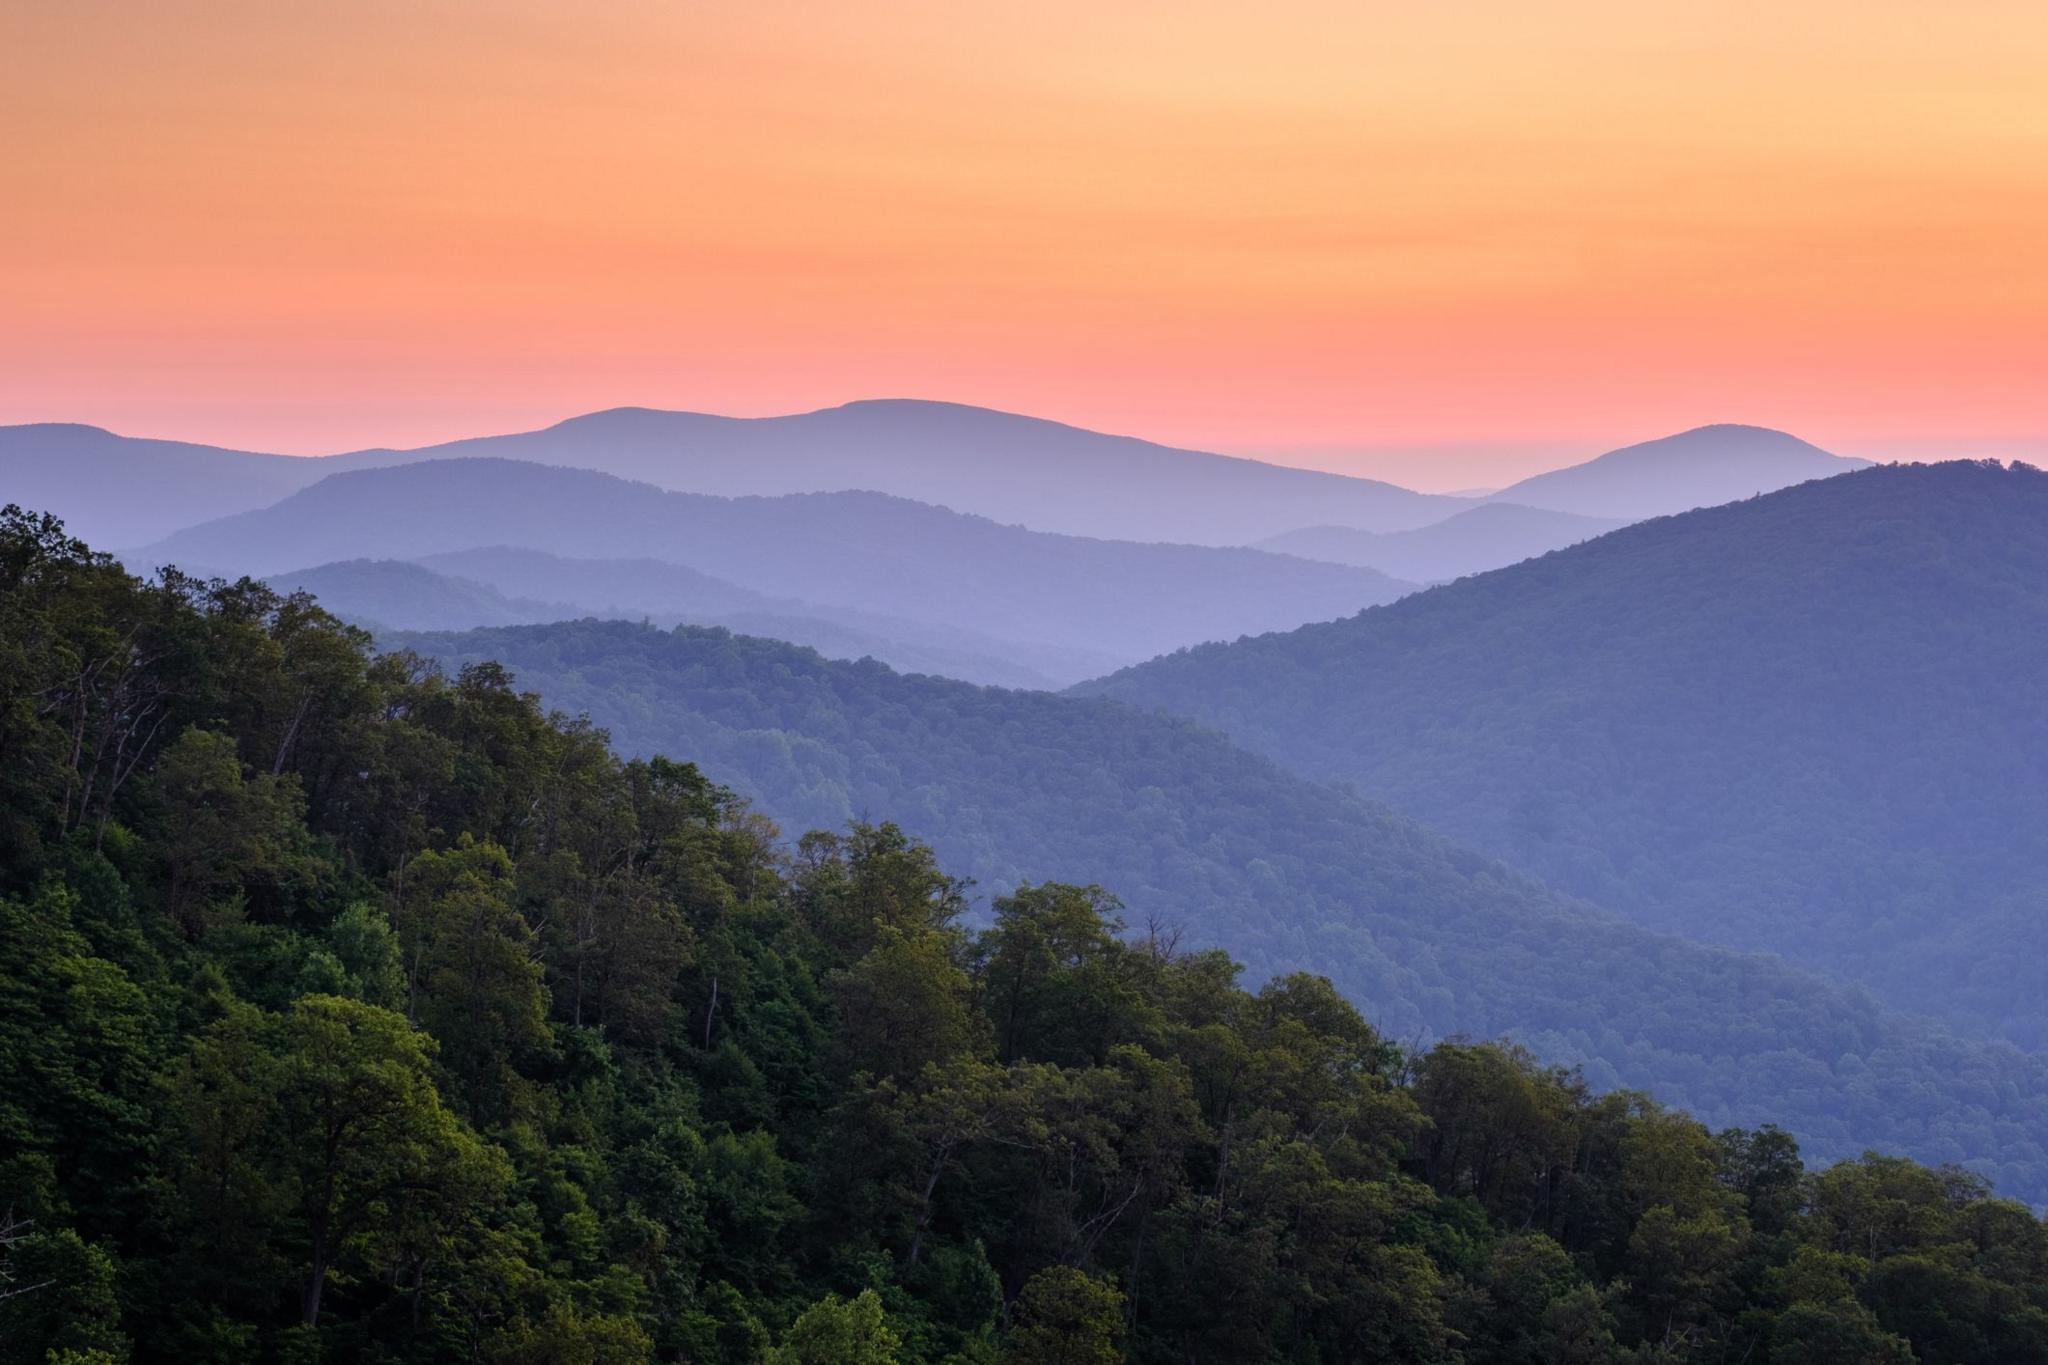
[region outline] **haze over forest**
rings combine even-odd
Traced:
[[[2048,10],[2036,5],[1263,4],[817,5],[128,5],[0,5],[6,207],[0,245],[0,1365],[2048,1365],[2048,472],[2048,198]]]

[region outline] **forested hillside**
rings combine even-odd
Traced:
[[[626,754],[689,753],[790,827],[835,827],[852,818],[890,819],[930,840],[948,866],[996,893],[1026,877],[1099,882],[1114,888],[1140,923],[1156,917],[1247,962],[1256,974],[1307,968],[1327,974],[1389,1036],[1514,1034],[1549,1059],[1582,1062],[1599,1085],[1645,1085],[1716,1123],[1780,1122],[1822,1156],[1851,1155],[1872,1143],[1935,1160],[1967,1160],[2011,1191],[2048,1198],[2048,1064],[2003,1047],[1958,1043],[1781,964],[1660,938],[1562,900],[1390,813],[1295,777],[1197,727],[1112,705],[898,676],[877,665],[832,664],[805,650],[713,632],[585,622],[409,640],[452,666],[497,659],[557,707],[594,716]]]
[[[2048,936],[2048,719],[2038,681],[2048,674],[2048,475],[2023,467],[1947,464],[1870,469],[1737,504],[1634,526],[1586,544],[1349,619],[1160,659],[1084,689],[1199,719],[1304,773],[1347,780],[1454,837],[1655,928],[1784,956],[1878,991],[1887,1001],[2035,1048],[2048,1042],[2048,999],[2038,987]]]
[[[1222,954],[1119,922],[1115,900],[1092,885],[1021,884],[967,928],[964,888],[894,826],[857,825],[783,847],[768,824],[687,762],[614,757],[601,732],[545,715],[489,663],[444,675],[258,583],[138,582],[42,520],[0,516],[0,1049],[11,1083],[0,1091],[0,1361],[83,1365],[113,1361],[839,1362],[1308,1361],[2048,1361],[2048,1229],[1965,1174],[1874,1156],[1809,1175],[1777,1129],[1714,1132],[1636,1093],[1601,1094],[1493,1044],[1405,1052],[1314,976],[1286,975],[1248,992]]]
[[[142,568],[173,564],[234,573],[272,573],[335,559],[400,558],[510,545],[583,559],[648,558],[678,564],[760,593],[859,613],[881,613],[954,629],[999,632],[1006,639],[1131,662],[1184,644],[1333,618],[1398,596],[1411,588],[1378,572],[1243,549],[1132,543],[1039,533],[896,497],[859,492],[731,499],[673,493],[591,472],[488,459],[458,459],[335,475],[270,507],[195,527],[130,556]]]

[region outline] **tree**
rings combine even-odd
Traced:
[[[349,993],[365,1002],[394,1010],[405,1010],[408,1001],[404,954],[396,933],[384,911],[372,902],[357,902],[347,907],[327,929],[327,941],[347,976]]]
[[[859,957],[885,925],[899,930],[942,929],[954,922],[965,907],[966,884],[943,873],[931,848],[913,841],[894,823],[875,825],[856,823],[843,835],[814,832],[799,840],[797,882],[804,916],[827,942],[850,957]]]
[[[232,736],[188,728],[167,746],[150,780],[163,828],[159,840],[164,866],[164,907],[170,919],[188,934],[198,934],[225,911],[215,905],[217,897],[253,886],[280,889],[307,876],[311,867],[303,852],[303,812],[295,785],[268,773],[246,777]],[[232,904],[224,913],[238,913],[241,906]]]
[[[285,1271],[277,1246],[292,1200],[288,1170],[276,1160],[284,1137],[280,1097],[285,1068],[277,1052],[276,1021],[252,1006],[229,999],[224,1012],[159,1079],[163,1099],[167,1219],[178,1231],[185,1276],[201,1298],[257,1317],[265,1312]]]
[[[493,1365],[642,1365],[651,1358],[652,1342],[647,1333],[632,1319],[621,1315],[585,1314],[564,1303],[555,1302],[538,1322],[523,1319],[493,1335],[484,1352]]]
[[[285,1021],[279,1097],[287,1146],[283,1154],[296,1188],[307,1255],[302,1321],[317,1325],[332,1260],[381,1218],[388,1225],[402,1207],[417,1206],[446,1219],[505,1184],[502,1160],[482,1145],[444,1108],[431,1080],[431,1042],[395,1013],[343,998],[311,996],[295,1002]]]
[[[948,935],[932,930],[904,931],[885,925],[872,948],[853,966],[834,979],[834,991],[843,1024],[843,1050],[850,1068],[876,1077],[904,1081],[917,1077],[929,1065],[941,1065],[957,1057],[984,1051],[986,1023],[972,1008],[970,979],[954,960],[955,943]]]
[[[896,1365],[901,1341],[888,1322],[880,1296],[871,1288],[848,1301],[829,1294],[804,1311],[794,1322],[780,1345],[769,1355],[770,1365]]]
[[[1852,1299],[1824,1303],[1802,1302],[1791,1305],[1778,1319],[1773,1333],[1770,1358],[1774,1365],[1912,1365],[1916,1358],[1905,1340],[1883,1330],[1871,1310]]]
[[[1122,928],[1118,902],[1100,887],[1050,883],[1020,886],[1014,894],[994,901],[995,925],[976,942],[976,978],[994,1026],[997,1058],[1006,1063],[1026,1056],[1066,1062],[1090,1059],[1109,1040],[1086,1039],[1085,1028],[1107,993],[1083,974],[1085,969],[1120,948],[1114,935]]]
[[[116,1261],[106,1249],[86,1243],[70,1228],[27,1235],[12,1246],[8,1270],[15,1280],[0,1293],[0,1365],[37,1365],[66,1353],[98,1353],[112,1362],[126,1361],[130,1343],[121,1330]]]
[[[511,904],[516,869],[503,847],[463,837],[453,849],[419,853],[397,881],[394,915],[405,950],[412,1016],[435,1038],[471,1112],[502,1111],[516,1060],[547,1042],[547,997],[534,932]]]
[[[1006,1365],[1116,1365],[1122,1358],[1118,1345],[1123,1330],[1122,1295],[1112,1284],[1070,1266],[1054,1266],[1036,1273],[1024,1284],[1013,1310],[1016,1324],[1005,1339],[1003,1359]]]
[[[149,1150],[149,1080],[161,1053],[148,995],[119,965],[93,954],[90,943],[73,925],[79,897],[59,880],[45,879],[29,902],[0,897],[0,1062],[11,1081],[0,1089],[0,1146],[12,1153],[63,1151],[75,1196],[101,1198],[130,1185]]]

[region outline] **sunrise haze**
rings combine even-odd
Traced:
[[[623,403],[763,416],[869,397],[923,396],[996,406],[1184,446],[1256,454],[1443,489],[1493,485],[1610,447],[1712,421],[1764,423],[1851,455],[2040,451],[2048,206],[2048,12],[2035,5],[1559,6],[1211,5],[556,5],[492,3],[11,5],[0,19],[9,208],[0,225],[0,422],[83,420],[131,433],[303,454],[516,430]]]

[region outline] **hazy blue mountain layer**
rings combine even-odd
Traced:
[[[534,432],[478,437],[414,450],[374,450],[305,459],[125,437],[95,427],[56,423],[0,427],[0,497],[62,514],[79,531],[118,549],[146,544],[201,521],[261,507],[334,473],[460,456],[498,457],[595,470],[675,490],[728,496],[875,490],[1041,530],[1113,539],[1237,546],[1309,526],[1336,525],[1378,533],[1422,528],[1476,506],[1474,497],[1421,494],[1385,482],[1164,446],[1015,414],[943,402],[886,399],[779,417],[744,418],[632,408],[586,414]],[[1781,432],[1717,425],[1635,446],[1517,484],[1492,500],[1626,520],[1725,501],[1854,467]]]
[[[1628,523],[1621,519],[1591,517],[1507,503],[1489,503],[1457,513],[1441,522],[1407,531],[1371,532],[1340,525],[1309,526],[1255,543],[1256,548],[1323,561],[1372,568],[1409,581],[1426,583],[1446,581],[1511,564],[1603,534]]]
[[[195,527],[127,556],[138,569],[174,563],[265,574],[332,559],[417,557],[511,544],[574,558],[652,558],[696,569],[755,591],[836,610],[878,613],[1132,662],[1186,644],[1333,618],[1399,596],[1411,586],[1370,570],[1317,563],[1253,550],[1130,543],[1045,534],[879,494],[847,493],[728,499],[663,491],[596,473],[499,460],[457,459],[335,475],[268,508]]]
[[[74,534],[108,547],[142,544],[201,521],[265,506],[333,471],[336,467],[283,457],[177,442],[124,437],[90,426],[63,422],[0,427],[0,501],[48,511],[63,517]]]
[[[1492,495],[1492,500],[1594,516],[1634,520],[1717,505],[1865,467],[1869,462],[1834,455],[1782,431],[1736,424],[1716,424],[1615,450],[1587,462],[1527,478]]]
[[[805,605],[765,597],[678,566],[652,561],[573,561],[537,552],[501,548],[428,557],[434,564],[472,567],[479,577],[465,577],[404,560],[349,560],[272,575],[266,581],[277,590],[313,592],[327,610],[381,634],[394,630],[461,630],[488,626],[597,618],[715,626],[813,647],[828,657],[852,660],[873,657],[903,672],[930,673],[984,684],[1053,690],[1086,674],[1084,654],[1068,660],[1058,677],[1038,670],[1032,648],[974,634],[885,617],[841,613],[837,619],[806,613]],[[536,592],[561,594],[550,601],[501,591],[510,584],[527,584]]]
[[[652,559],[570,559],[532,550],[491,547],[424,557],[424,564],[487,582],[511,595],[553,592],[585,605],[591,614],[628,619],[644,617],[668,624],[722,625],[741,633],[787,640],[819,649],[829,657],[856,658],[869,653],[901,671],[928,672],[995,685],[1034,687],[1098,676],[1105,653],[1082,649],[1067,650],[1007,639],[992,631],[929,624],[902,617],[848,608],[824,608],[812,603],[754,592],[683,566]]]
[[[1459,839],[1654,928],[1788,958],[1879,991],[1886,1000],[2034,1047],[2048,1042],[2048,1004],[2038,977],[2048,934],[2048,715],[2039,698],[2048,667],[2048,476],[2029,468],[1963,463],[1869,469],[1723,507],[1633,526],[1568,550],[1428,592],[1343,621],[1172,655],[1084,689],[1190,716],[1305,774],[1347,780]]]
[[[1383,482],[1171,447],[1026,416],[953,403],[878,399],[788,416],[749,419],[632,407],[590,414],[535,432],[478,438],[406,453],[409,457],[494,456],[600,470],[674,489],[734,496],[862,489],[894,494],[1041,530],[1113,539],[1237,545],[1317,519],[1388,530],[1421,525],[1471,505],[1458,499],[1418,493]]]

